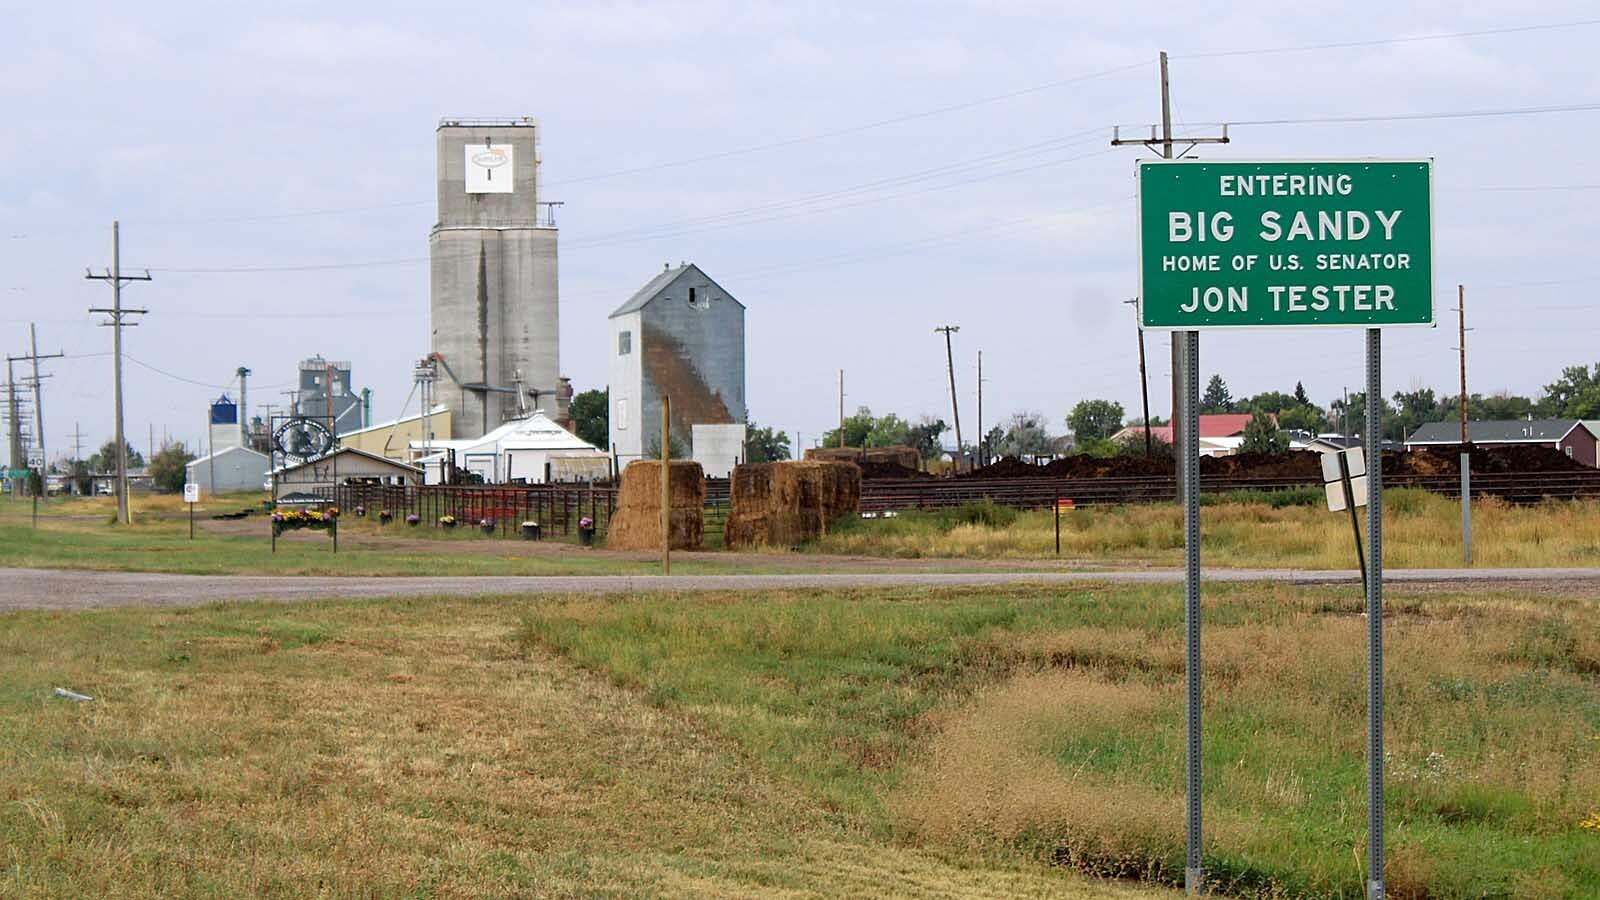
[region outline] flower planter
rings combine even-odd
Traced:
[[[523,539],[536,541],[541,539],[541,527],[538,522],[524,521],[519,525],[519,531]]]
[[[580,519],[578,526],[578,535],[581,546],[589,547],[593,545],[595,529],[595,522],[591,517],[585,516]]]
[[[438,523],[440,527],[447,529],[452,529],[456,527],[457,521],[454,516],[446,515],[439,518]]]
[[[480,530],[486,535],[493,535],[496,527],[494,520],[485,518],[478,523]]]
[[[378,520],[381,525],[386,525],[391,523],[393,519],[393,514],[386,510],[378,512]]]
[[[405,520],[408,525],[414,527],[420,525],[420,516],[413,514],[408,514]]]

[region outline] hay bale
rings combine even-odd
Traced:
[[[804,456],[806,461],[828,461],[851,462],[859,466],[868,477],[909,477],[919,474],[921,460],[918,451],[912,447],[901,445],[883,447],[862,448],[844,447],[822,447],[806,448]]]
[[[729,548],[767,546],[792,546],[821,536],[833,522],[859,513],[861,470],[849,462],[807,460],[760,464],[746,464],[735,468],[730,487],[730,509],[725,532],[725,545]]]
[[[661,550],[661,506],[660,461],[637,460],[629,464],[623,471],[616,509],[608,525],[607,546],[612,549],[635,550]],[[705,488],[702,468],[697,462],[673,460],[668,470],[670,548],[689,550],[701,548],[703,540],[703,511]]]

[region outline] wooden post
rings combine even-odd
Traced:
[[[661,522],[663,575],[670,575],[670,518],[671,514],[670,497],[670,398],[664,393],[662,397],[661,440],[660,454],[661,468]]]

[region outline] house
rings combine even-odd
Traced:
[[[239,445],[232,445],[186,463],[186,483],[199,485],[203,495],[243,491],[260,491],[272,463],[267,455]]]
[[[1246,414],[1201,414],[1198,418],[1199,446],[1198,451],[1200,456],[1223,456],[1237,453],[1243,441],[1243,432],[1254,416]],[[1111,436],[1111,441],[1143,444],[1146,425],[1125,427]],[[1151,436],[1157,441],[1173,444],[1173,426],[1169,425],[1150,427]]]
[[[341,448],[318,458],[292,466],[283,467],[273,471],[274,500],[291,493],[310,493],[350,484],[377,484],[403,486],[422,483],[422,469],[392,460],[363,450],[352,448]]]
[[[1539,446],[1557,450],[1588,467],[1600,467],[1600,441],[1593,430],[1580,419],[1529,419],[1468,422],[1467,441],[1479,447]],[[1406,450],[1416,449],[1460,446],[1460,421],[1431,422],[1420,426],[1405,442]]]
[[[1291,441],[1291,449],[1302,449],[1317,452],[1336,452],[1364,445],[1362,439],[1356,436],[1342,435],[1335,433],[1323,433],[1299,442]]]
[[[744,305],[692,263],[664,269],[611,314],[609,334],[610,440],[620,465],[659,452],[663,394],[670,398],[670,438],[692,455],[693,425],[746,423]]]

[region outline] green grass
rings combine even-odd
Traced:
[[[796,779],[848,820],[903,840],[980,854],[1020,854],[1093,872],[1177,884],[1182,874],[1183,745],[1181,603],[1174,589],[1091,588],[1071,591],[802,593],[735,597],[572,601],[539,605],[525,614],[520,635],[529,648],[550,648],[641,693],[663,708],[684,710],[732,737],[773,770]],[[1389,655],[1388,827],[1390,896],[1400,898],[1600,896],[1600,834],[1578,824],[1600,806],[1600,609],[1593,600],[1507,595],[1487,598],[1419,597],[1394,600]],[[1212,589],[1206,600],[1207,863],[1215,886],[1242,896],[1362,897],[1364,831],[1364,626],[1354,591],[1254,586]]]

